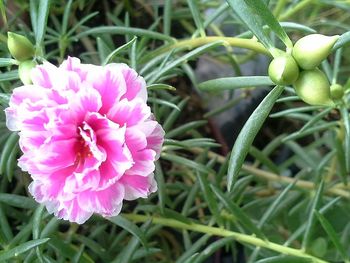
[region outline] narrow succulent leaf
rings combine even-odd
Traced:
[[[238,206],[224,195],[221,191],[221,190],[216,187],[213,185],[209,186],[211,187],[213,191],[229,212],[233,214],[239,221],[243,226],[254,234],[258,237],[263,239],[267,239],[266,238],[262,231],[257,227],[255,223],[251,221],[250,217]]]
[[[119,54],[123,51],[128,49],[131,45],[133,45],[137,39],[137,37],[135,37],[128,42],[123,45],[120,46],[110,53],[105,59],[102,64],[103,65],[105,65],[109,63]]]
[[[349,173],[350,169],[350,120],[349,113],[346,107],[344,106],[342,106],[340,110],[341,111],[341,115],[343,119],[345,131],[344,137],[344,143],[345,161],[345,165],[347,173]]]
[[[333,227],[330,223],[325,217],[324,215],[323,215],[319,212],[315,210],[314,213],[315,213],[317,218],[330,239],[333,243],[337,250],[341,255],[343,260],[346,261],[350,260],[345,249],[341,242],[340,238]]]
[[[332,49],[332,51],[334,51],[344,46],[349,44],[350,40],[350,31],[349,31],[345,33],[340,36],[337,41],[334,45]]]
[[[243,77],[231,77],[215,79],[210,80],[203,82],[198,85],[198,88],[203,91],[215,91],[230,90],[242,88],[249,88],[259,86],[269,86],[274,85],[274,84],[268,76],[253,76],[245,77],[247,76]]]
[[[282,86],[276,86],[264,99],[257,107],[249,118],[240,132],[236,140],[232,150],[230,159],[229,163],[227,179],[228,189],[231,190],[231,189],[244,161],[255,138],[260,129],[271,110],[275,102],[283,91],[284,87]]]
[[[42,45],[47,24],[47,22],[51,1],[52,0],[40,0],[38,5],[38,9],[37,18],[36,28],[35,32],[36,32],[35,36],[36,44],[40,46],[41,45]]]
[[[267,221],[272,217],[277,210],[279,206],[282,202],[291,189],[294,187],[296,181],[294,181],[294,182],[288,185],[278,196],[272,203],[268,208],[261,218],[258,224],[258,228],[262,228]]]
[[[227,2],[236,15],[240,18],[241,21],[247,25],[247,26],[259,40],[268,50],[272,50],[273,48],[273,43],[264,30],[262,30],[264,23],[261,18],[261,17],[258,12],[250,7],[247,3],[246,1],[238,0],[227,0]]]
[[[255,262],[258,263],[294,263],[298,262],[299,263],[310,263],[314,262],[312,259],[300,257],[292,256],[281,255],[283,256],[277,256],[264,259]]]
[[[36,247],[49,241],[49,238],[46,238],[42,239],[32,240],[24,243],[18,246],[8,250],[4,250],[0,251],[0,262],[4,262],[12,258],[18,257],[18,255],[22,254]]]
[[[310,211],[308,218],[307,223],[302,242],[302,248],[304,249],[308,249],[310,245],[312,237],[312,235],[316,219],[315,212],[316,209],[317,211],[321,203],[322,195],[324,187],[324,181],[322,180],[320,184],[319,184],[316,192],[311,204]]]
[[[128,35],[141,36],[172,42],[175,40],[173,38],[164,34],[156,32],[149,30],[131,27],[115,26],[102,26],[100,27],[95,27],[84,31],[76,35],[76,38],[81,38],[89,35],[104,34],[109,34]]]
[[[215,172],[211,169],[200,163],[187,159],[183,157],[171,154],[166,153],[162,153],[161,156],[161,158],[175,163],[189,167],[195,170],[197,170],[203,173],[212,173]]]
[[[135,237],[145,246],[147,246],[146,238],[144,234],[140,229],[139,227],[138,227],[133,223],[121,215],[118,215],[118,216],[110,218],[108,220],[126,230],[132,234]]]
[[[37,206],[37,204],[32,198],[19,195],[4,193],[0,193],[0,202],[7,205],[19,208],[28,209],[35,209]]]
[[[198,30],[201,37],[205,37],[205,32],[203,23],[200,12],[197,5],[198,1],[192,0],[187,0],[188,5],[190,10],[192,14],[192,17],[195,23],[197,30]]]
[[[196,129],[207,124],[207,122],[206,120],[202,120],[200,121],[195,121],[189,122],[178,127],[166,133],[166,138],[172,138],[177,136],[187,134],[185,133],[191,130]]]
[[[199,181],[202,192],[205,200],[208,205],[209,209],[211,212],[216,218],[216,220],[219,220],[220,219],[220,215],[217,201],[211,189],[210,188],[210,184],[205,174],[201,174],[197,172],[197,180]]]
[[[265,24],[269,26],[269,27],[276,35],[278,37],[283,41],[287,48],[293,48],[293,45],[291,41],[286,33],[282,27],[264,2],[260,0],[244,0],[249,7],[250,7],[252,11],[252,15],[258,15]]]

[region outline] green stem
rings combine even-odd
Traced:
[[[279,18],[281,12],[284,8],[288,0],[279,0],[276,5],[273,11],[274,16],[277,18]]]
[[[294,183],[295,179],[291,177],[281,176],[277,174],[259,169],[259,168],[244,164],[242,167],[242,171],[246,172],[264,180],[288,184]],[[350,199],[350,193],[344,184],[337,184],[325,190],[326,193],[337,196],[341,196],[345,198]],[[317,186],[312,182],[303,180],[299,180],[295,182],[295,186],[305,189],[314,190]],[[226,159],[224,156],[218,154],[211,151],[206,151],[209,158],[215,159],[220,163],[224,163]],[[195,153],[202,153],[206,150],[199,148],[192,148],[191,151]]]
[[[243,48],[255,51],[255,52],[265,54],[271,56],[269,51],[260,43],[253,39],[245,39],[233,37],[210,36],[202,37],[190,39],[182,40],[178,41],[178,42],[161,47],[145,56],[140,63],[146,62],[151,59],[174,49],[185,48],[190,50],[204,45],[218,41],[224,41],[224,45]]]
[[[151,220],[152,223],[169,227],[177,228],[185,230],[189,230],[207,234],[212,235],[224,237],[232,237],[239,242],[240,242],[268,249],[284,254],[299,257],[310,258],[312,262],[319,263],[327,263],[327,261],[317,258],[306,253],[301,250],[288,247],[268,241],[263,240],[252,235],[249,235],[236,232],[217,227],[213,227],[194,223],[187,224],[174,219],[158,217],[156,216],[150,216],[134,214],[123,214],[124,217],[134,222],[145,222]]]
[[[288,10],[279,17],[280,22],[281,21],[286,20],[298,12],[303,9],[307,6],[313,3],[316,0],[303,0]]]

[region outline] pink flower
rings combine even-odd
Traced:
[[[49,212],[59,217],[79,224],[84,223],[94,212],[106,217],[119,215],[124,200],[133,200],[141,197],[145,198],[158,189],[153,174],[155,168],[154,161],[158,159],[163,141],[164,131],[154,119],[149,107],[146,105],[147,95],[145,80],[125,64],[110,64],[104,67],[87,64],[81,64],[79,59],[70,57],[58,67],[46,62],[32,70],[31,77],[34,84],[15,88],[10,101],[10,106],[6,109],[7,125],[10,130],[19,131],[19,142],[23,155],[19,160],[19,166],[30,174],[33,180],[29,187],[29,191],[39,203],[45,204]]]

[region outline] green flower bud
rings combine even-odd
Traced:
[[[10,53],[13,57],[19,61],[24,61],[33,57],[35,52],[35,50],[33,44],[25,37],[21,35],[12,32],[8,32],[8,39],[7,43]]]
[[[284,55],[286,56],[282,56],[274,58],[271,62],[269,66],[268,71],[269,76],[274,83],[278,85],[288,85],[292,84],[298,79],[299,73],[299,69],[297,64],[293,58],[292,56]]]
[[[334,100],[338,100],[342,98],[344,94],[344,91],[343,86],[342,86],[339,84],[332,84],[330,87],[331,98]]]
[[[19,65],[19,76],[23,84],[28,85],[32,84],[31,75],[31,71],[37,64],[35,61],[31,60],[26,60],[28,61],[21,62]]]
[[[326,76],[323,72],[316,68],[317,69],[303,71],[301,72],[297,81],[295,82],[294,87],[297,94],[303,101],[311,105],[325,105],[329,106],[334,104],[331,99],[330,89],[330,85],[328,80]]]
[[[335,43],[338,39],[340,35],[330,36],[326,36],[319,34],[311,34],[300,39],[296,42],[292,50],[292,54],[294,58],[300,67],[307,70],[316,68],[330,53]]]

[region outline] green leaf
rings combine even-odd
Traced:
[[[161,155],[161,158],[181,165],[187,166],[195,170],[197,170],[203,173],[212,173],[215,172],[211,169],[200,163],[187,159],[183,157],[172,154],[164,153],[164,151]]]
[[[147,90],[168,90],[172,91],[176,90],[176,88],[170,85],[166,84],[153,84],[148,86],[147,85]]]
[[[332,52],[346,45],[350,42],[350,31],[349,31],[345,33],[340,36],[337,41],[334,45],[332,49]]]
[[[241,20],[241,21],[247,25],[247,26],[259,40],[269,51],[274,57],[277,56],[274,46],[271,40],[263,29],[266,22],[261,19],[263,18],[260,14],[262,11],[266,17],[266,11],[267,7],[261,2],[258,4],[264,6],[265,12],[262,10],[258,10],[258,8],[254,6],[254,2],[255,3],[259,1],[241,0],[226,0],[235,13]],[[275,23],[271,29],[275,29]]]
[[[18,70],[10,70],[12,71],[8,71],[4,73],[1,73],[0,75],[0,82],[6,81],[15,80],[19,79]]]
[[[163,26],[163,31],[165,35],[170,35],[171,33],[171,29],[172,11],[172,0],[165,0],[164,3],[164,10],[163,21],[164,19]]]
[[[303,112],[313,111],[314,110],[322,109],[325,107],[323,106],[304,106],[306,107],[301,107],[293,108],[281,111],[270,115],[271,118],[282,117],[287,116],[291,114]]]
[[[175,60],[174,60],[166,65],[153,75],[152,78],[147,82],[152,84],[156,81],[162,76],[172,69],[204,53],[221,45],[223,45],[223,41],[219,40],[212,43],[209,43],[199,47],[189,52]]]
[[[91,29],[86,30],[76,35],[76,38],[81,38],[89,35],[104,34],[112,34],[127,35],[142,36],[166,41],[170,42],[174,42],[173,38],[164,34],[163,34],[149,30],[137,28],[130,27],[114,26],[103,26],[99,27],[95,27]]]
[[[229,163],[227,178],[228,190],[230,191],[237,176],[253,142],[255,137],[269,114],[275,102],[280,95],[283,91],[284,87],[282,86],[276,86],[264,99],[255,110],[249,118],[242,129],[237,138],[233,147]]]
[[[119,54],[123,51],[129,48],[137,39],[136,35],[135,37],[125,44],[117,48],[108,55],[103,62],[102,65],[105,65],[109,63]]]
[[[146,238],[143,232],[133,223],[121,215],[118,215],[118,216],[110,218],[108,218],[108,220],[126,230],[129,232],[139,240],[143,245],[143,246],[147,246]]]
[[[163,171],[159,161],[155,162],[155,176],[157,183],[158,190],[157,191],[159,202],[160,209],[161,213],[164,213],[165,204],[166,192],[166,185],[165,183]]]
[[[187,249],[186,249],[185,253],[182,254],[181,257],[176,260],[176,263],[192,263],[193,261],[193,255],[196,255],[196,251],[197,253],[203,245],[204,246],[208,241],[211,236],[209,235],[204,235],[196,241],[192,246]]]
[[[197,180],[199,181],[202,192],[210,211],[216,218],[219,222],[220,216],[217,200],[214,197],[213,193],[209,186],[211,185],[208,180],[205,174],[201,174],[197,172]]]
[[[36,208],[37,206],[37,204],[32,198],[26,197],[19,195],[3,193],[0,193],[0,202],[5,204],[11,206],[19,208],[30,209],[32,210]]]
[[[189,97],[188,97],[186,98],[185,98],[177,105],[180,110],[181,111],[174,109],[172,111],[167,117],[163,125],[163,128],[166,132],[170,130],[173,126],[180,114],[182,110],[183,110],[187,103],[189,99]]]
[[[317,218],[320,222],[323,228],[326,232],[330,239],[333,243],[337,250],[341,255],[343,260],[347,261],[349,258],[346,251],[344,247],[341,243],[341,241],[339,237],[332,226],[326,218],[319,212],[315,210],[314,213],[316,214]]]
[[[220,78],[207,81],[200,83],[198,86],[199,89],[205,91],[215,91],[230,90],[242,88],[249,88],[259,86],[267,86],[274,85],[274,84],[268,76],[250,76],[248,77],[234,77]]]
[[[0,159],[0,174],[4,174],[6,171],[6,166],[12,151],[16,146],[16,145],[18,142],[18,136],[17,132],[12,132],[14,133],[11,133],[4,146],[3,147],[3,148]]]
[[[178,127],[166,133],[165,137],[168,138],[172,138],[181,135],[185,135],[186,133],[187,132],[191,130],[196,129],[207,124],[207,122],[206,120],[202,120],[200,121],[195,121],[189,122]]]
[[[250,7],[252,11],[251,15],[258,16],[259,16],[264,23],[269,26],[269,27],[282,41],[286,46],[288,48],[292,48],[293,46],[292,42],[291,41],[286,33],[277,20],[271,12],[268,7],[263,1],[259,0],[244,0],[249,7]]]
[[[234,241],[235,239],[231,237],[225,237],[213,242],[212,242],[203,250],[201,252],[195,259],[192,263],[196,263],[205,262],[205,260],[221,248],[225,246],[226,245],[234,243]]]
[[[310,263],[314,262],[312,259],[299,257],[282,255],[283,256],[277,256],[264,259],[258,261],[255,263]]]
[[[166,106],[174,109],[178,111],[180,111],[179,107],[175,104],[166,100],[161,99],[152,97],[149,97],[148,100],[148,102]]]
[[[9,250],[4,250],[0,251],[0,262],[3,262],[12,258],[17,257],[21,254],[26,252],[36,247],[49,241],[51,239],[47,238],[42,239],[32,240],[24,243],[16,247]]]
[[[322,180],[317,189],[317,191],[313,200],[312,201],[309,216],[307,222],[307,223],[302,242],[302,247],[304,250],[308,248],[309,248],[310,242],[311,242],[312,232],[316,221],[315,212],[319,207],[321,203],[322,195],[324,187],[324,181]]]
[[[350,169],[350,122],[349,113],[346,107],[347,106],[342,106],[340,110],[341,111],[341,115],[343,119],[345,129],[344,142],[345,161],[345,165],[347,173],[349,173]]]
[[[0,67],[5,67],[15,65],[19,64],[18,63],[16,60],[9,58],[0,58]]]
[[[36,30],[34,30],[35,34],[36,44],[41,47],[44,36],[47,24],[47,22],[50,6],[50,0],[39,0],[38,7],[36,27]]]
[[[197,30],[198,30],[201,37],[205,37],[205,32],[203,22],[201,18],[201,15],[197,5],[197,1],[193,0],[187,0],[188,5],[191,12],[192,13],[192,17],[195,23]]]
[[[288,185],[279,195],[268,208],[263,215],[260,220],[258,224],[258,227],[261,229],[266,222],[271,218],[278,209],[278,208],[282,203],[284,199],[289,192],[294,186],[296,182],[295,180],[294,182]]]
[[[261,230],[257,227],[255,223],[251,221],[250,217],[238,206],[224,195],[219,188],[215,187],[214,185],[210,185],[213,191],[222,203],[228,210],[231,213],[239,220],[239,222],[258,237],[264,239],[265,239],[265,236]]]

